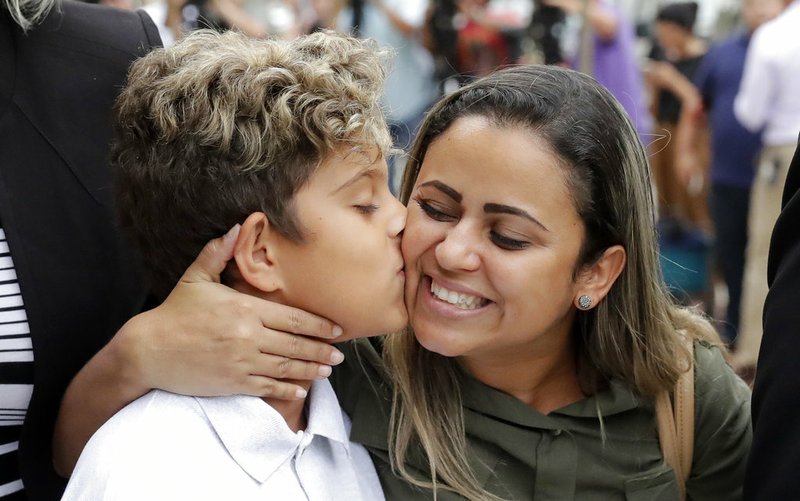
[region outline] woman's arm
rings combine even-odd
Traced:
[[[54,435],[54,467],[63,477],[70,474],[86,442],[103,423],[121,408],[153,388],[189,395],[218,395],[238,393],[287,399],[305,397],[305,392],[300,387],[280,380],[307,380],[325,377],[330,373],[330,365],[341,362],[344,355],[326,342],[289,334],[294,333],[334,340],[342,330],[324,319],[300,310],[241,294],[219,283],[219,276],[232,254],[238,231],[237,226],[226,236],[209,242],[163,304],[128,321],[104,348],[93,357],[71,382],[62,401]],[[263,353],[267,345],[271,354]]]
[[[708,165],[708,135],[703,133],[708,129],[707,116],[699,90],[687,80],[688,86],[684,87],[678,95],[681,102],[681,114],[675,132],[675,168],[678,179],[684,186],[689,187],[697,184],[694,180],[705,178]]]

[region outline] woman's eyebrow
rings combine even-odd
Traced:
[[[458,203],[462,201],[463,197],[461,194],[451,187],[440,181],[436,180],[432,180],[424,183],[419,186],[420,188],[430,186],[437,189]]]
[[[501,204],[491,203],[486,203],[483,207],[485,213],[499,213],[515,215],[528,219],[549,233],[550,230],[534,217],[527,212],[519,208]]]

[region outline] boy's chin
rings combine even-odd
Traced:
[[[408,324],[408,316],[405,309],[392,315],[386,315],[381,319],[385,321],[380,325],[374,326],[370,328],[355,328],[350,330],[344,329],[344,334],[333,342],[345,341],[360,338],[380,336],[399,332],[405,329]]]
[[[397,333],[403,331],[408,325],[408,316],[405,309],[403,309],[402,314],[398,314],[397,320],[391,323],[384,328],[381,335]]]

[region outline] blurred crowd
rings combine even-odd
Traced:
[[[783,146],[784,139],[770,143],[761,133],[769,127],[769,117],[747,118],[754,107],[735,103],[744,76],[749,44],[758,27],[779,15],[790,2],[782,0],[736,0],[709,2],[629,2],[616,0],[99,0],[115,7],[146,10],[158,27],[165,46],[197,28],[236,29],[254,37],[292,37],[322,29],[350,31],[394,49],[393,70],[386,83],[384,105],[397,148],[406,151],[426,110],[439,96],[507,64],[533,63],[569,66],[592,75],[616,96],[638,129],[642,142],[649,148],[653,182],[659,206],[658,228],[662,250],[662,268],[668,285],[681,301],[703,308],[718,321],[720,332],[733,350],[732,364],[745,376],[752,377],[761,337],[761,313],[766,290],[766,251],[770,231],[778,214],[781,184],[778,174],[761,172],[769,146]],[[399,184],[404,160],[399,152],[389,164],[393,192]],[[800,125],[782,123],[793,147]],[[757,180],[765,176],[776,191],[763,193]],[[698,29],[700,13],[706,14],[702,29]]]

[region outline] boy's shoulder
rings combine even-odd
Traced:
[[[102,499],[120,501],[143,499],[224,499],[232,492],[252,494],[260,489],[252,480],[253,468],[266,469],[262,461],[256,460],[253,467],[247,460],[249,453],[263,453],[261,449],[252,452],[248,445],[265,433],[269,434],[270,424],[261,421],[272,409],[257,397],[238,395],[215,397],[190,397],[155,389],[126,406],[99,429],[85,447],[67,488],[64,500]]]
[[[196,398],[172,393],[160,390],[153,390],[132,402],[118,412],[98,430],[86,446],[84,455],[93,451],[100,453],[109,449],[141,450],[145,452],[165,440],[178,441],[187,436],[187,440],[196,433],[201,433],[208,428],[207,420],[201,407]]]

